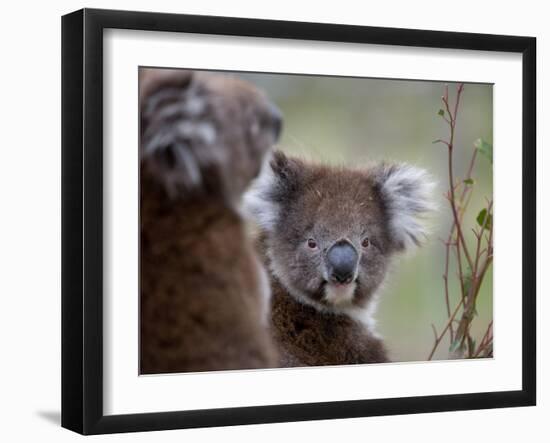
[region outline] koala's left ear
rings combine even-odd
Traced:
[[[304,163],[299,159],[287,156],[281,151],[277,150],[267,157],[261,171],[244,196],[244,213],[255,220],[261,228],[267,231],[272,231],[280,220],[282,210],[288,202],[292,201],[296,193],[300,192],[304,178],[308,172]]]
[[[388,218],[391,238],[397,250],[404,250],[413,245],[418,245],[427,237],[427,229],[425,225],[425,217],[436,209],[432,194],[435,183],[425,170],[406,164],[384,164],[374,169],[374,179],[379,192]]]

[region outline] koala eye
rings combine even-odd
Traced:
[[[370,244],[369,238],[367,237],[365,237],[362,241],[361,245],[362,245],[363,248],[367,248]]]
[[[317,247],[317,244],[314,239],[310,238],[307,240],[307,244],[309,248],[314,249]]]

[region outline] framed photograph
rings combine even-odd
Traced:
[[[94,434],[522,406],[536,404],[536,176],[536,38],[218,17],[84,9],[62,18],[62,426],[83,434]]]

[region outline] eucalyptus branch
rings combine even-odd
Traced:
[[[492,348],[493,328],[493,321],[491,321],[488,326],[486,331],[477,349],[474,353],[473,357],[476,358],[480,356],[483,351],[487,350],[490,345]]]
[[[487,214],[479,232],[474,233],[477,239],[476,246],[476,253],[474,266],[472,269],[471,284],[469,293],[467,297],[466,305],[456,333],[455,340],[460,340],[460,347],[462,349],[469,335],[469,329],[474,316],[477,297],[483,277],[492,259],[492,256],[487,256],[480,270],[480,255],[483,230],[487,229],[490,218],[492,207],[492,202],[489,202],[486,214]],[[468,356],[472,356],[473,350],[469,348]]]
[[[427,360],[431,360],[439,344],[445,335],[445,334],[450,327],[458,312],[459,312],[459,308],[461,307],[461,303],[460,301],[449,318],[441,333],[436,338],[434,344],[430,353],[427,359]]]
[[[472,229],[475,240],[472,252],[468,247],[465,236],[463,223],[473,192],[474,184],[473,175],[478,149],[492,161],[492,146],[481,140],[476,141],[469,165],[463,180],[455,181],[453,158],[455,143],[456,126],[464,85],[459,83],[456,90],[456,97],[452,107],[449,100],[449,89],[447,85],[442,97],[443,107],[438,113],[449,126],[449,139],[437,139],[434,143],[441,143],[447,147],[448,157],[447,163],[449,188],[447,195],[452,215],[452,223],[445,246],[445,262],[443,275],[445,303],[447,317],[446,324],[438,335],[436,328],[432,323],[435,338],[428,360],[432,358],[444,337],[448,334],[451,345],[450,351],[453,356],[473,358],[482,355],[492,355],[492,321],[477,348],[470,331],[476,312],[476,301],[483,281],[493,259],[493,249],[492,244],[493,232],[492,219],[493,201],[487,201],[487,205],[477,216],[478,229]],[[453,248],[455,253],[458,280],[461,297],[456,307],[451,313],[451,290],[449,278],[451,268],[450,253]]]
[[[451,316],[450,304],[449,289],[449,260],[451,241],[452,237],[452,233],[451,233],[447,242],[445,242],[446,249],[445,260],[445,268],[443,276],[444,282],[445,296],[445,300],[447,312],[447,317],[450,318]],[[450,334],[450,342],[452,343],[454,339],[454,329],[451,322],[451,325],[449,326]],[[435,326],[432,324],[433,328],[435,332]],[[437,333],[436,335],[436,341],[437,339]]]
[[[448,99],[448,85],[446,88],[446,92],[443,101],[450,119],[449,123],[450,127],[450,137],[447,143],[448,151],[448,169],[450,189],[450,199],[451,207],[457,231],[458,237],[462,245],[463,250],[469,265],[472,267],[473,263],[462,232],[461,224],[459,220],[458,213],[456,206],[454,181],[453,160],[454,139],[455,133],[456,122],[461,95],[464,89],[464,85],[460,83],[457,89],[454,111],[454,114],[450,111]]]

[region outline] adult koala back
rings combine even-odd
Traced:
[[[281,115],[263,94],[250,84],[228,76],[181,70],[141,69],[140,74],[140,364],[141,374],[271,367],[276,365],[275,351],[267,330],[267,318],[269,306],[269,287],[265,273],[247,238],[242,220],[236,208],[246,187],[259,172],[264,155],[277,140],[281,127]]]

